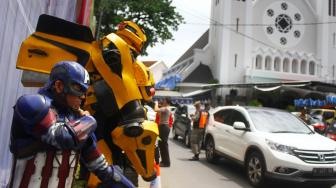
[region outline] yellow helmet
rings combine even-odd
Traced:
[[[134,64],[133,62],[133,67],[135,79],[142,95],[143,100],[148,102],[149,101],[151,100],[155,93],[154,85],[155,85],[153,74],[149,69],[149,68],[144,65],[142,61],[136,60]]]
[[[118,28],[116,32],[117,35],[119,36],[129,44],[129,46],[139,54],[140,54],[141,51],[144,43],[147,41],[147,38],[144,32],[138,25],[131,21],[124,21],[120,23],[119,22]]]

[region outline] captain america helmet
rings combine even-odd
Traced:
[[[49,82],[48,80],[47,87],[50,87],[49,88],[53,85],[55,81],[60,80],[63,82],[64,88],[64,93],[76,96],[81,96],[85,95],[90,83],[89,84],[90,80],[89,75],[87,71],[83,66],[78,63],[74,61],[62,61],[55,64],[50,73]]]

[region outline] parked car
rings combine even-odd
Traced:
[[[195,113],[196,110],[194,106],[192,105],[182,105],[178,106],[175,112],[175,116],[173,124],[173,129],[172,131],[173,137],[176,141],[179,137],[179,136],[183,138],[182,139],[184,143],[187,147],[190,147],[190,137],[192,128],[191,123],[191,115]]]
[[[322,135],[325,135],[326,128],[326,124],[321,120],[318,118],[317,118],[310,116],[308,120],[308,124],[312,126],[313,126],[315,132],[316,132]]]
[[[173,120],[174,121],[175,116],[175,112],[177,108],[174,106],[169,106],[169,108],[171,112]]]
[[[326,136],[331,139],[336,141],[336,123],[333,123],[333,124],[327,127],[326,132]]]
[[[333,109],[312,109],[311,108],[310,113],[311,116],[319,118],[321,121],[323,117],[324,118],[325,118],[328,123],[331,123],[332,122],[335,117],[336,119],[336,111]]]
[[[259,107],[225,106],[223,107],[218,107],[210,111],[209,123],[206,129],[205,144],[207,161],[214,162],[220,157],[225,157],[232,159],[245,167],[247,178],[250,184],[255,187],[261,187],[267,178],[271,178],[299,182],[305,182],[312,181],[328,186],[336,183],[336,142],[318,134],[313,131],[304,123],[292,114],[288,112],[276,109]]]
[[[314,131],[322,135],[325,135],[326,126],[324,122],[323,122],[321,117],[318,115],[319,116],[314,116],[307,114],[306,113],[307,120],[306,124],[307,122],[308,125],[313,127]],[[297,118],[301,119],[300,116],[300,112],[292,112],[292,114],[294,114]]]

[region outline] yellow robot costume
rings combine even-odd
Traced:
[[[141,88],[146,86],[138,86],[135,73],[140,72],[137,64],[132,57],[129,45],[119,36],[113,33],[107,36],[101,41],[94,41],[90,28],[47,15],[41,15],[39,18],[36,31],[25,40],[21,46],[17,62],[17,68],[34,72],[49,74],[52,67],[55,63],[64,60],[73,60],[79,62],[88,70],[92,83],[87,93],[87,97],[84,107],[96,116],[98,123],[98,128],[102,129],[103,137],[107,138],[125,152],[128,158],[136,170],[145,180],[149,180],[155,177],[155,171],[153,166],[155,142],[158,132],[156,124],[145,120],[145,112],[141,103],[143,99]],[[111,154],[110,148],[106,146],[110,143],[103,142],[98,142],[98,146],[108,159]],[[24,86],[36,86],[35,80],[30,76],[26,77],[22,77],[30,80],[23,80]],[[116,50],[120,53],[120,61],[116,61],[111,50]],[[108,161],[112,164],[112,159]]]
[[[106,63],[115,70],[120,70],[120,65],[126,64],[123,62],[132,62],[135,79],[138,87],[139,87],[137,92],[141,92],[141,100],[147,101],[151,100],[151,96],[154,95],[154,81],[152,75],[142,62],[138,61],[135,61],[135,57],[139,54],[146,39],[144,32],[134,23],[129,21],[125,21],[118,25],[117,33],[111,33],[102,39],[102,51],[103,57]],[[123,134],[118,134],[114,131],[116,134],[113,135],[112,140],[110,135],[106,135],[106,133],[110,132],[109,127],[105,125],[117,124],[120,120],[120,114],[116,113],[106,116],[107,112],[100,112],[96,114],[105,114],[102,116],[99,115],[95,116],[98,121],[98,126],[102,129],[95,132],[100,140],[98,141],[100,148],[104,148],[103,153],[107,155],[111,155],[113,160],[113,164],[120,165],[124,170],[126,178],[127,176],[136,186],[137,184],[138,174],[133,170],[134,164],[129,164],[129,160],[134,160],[131,155],[126,152],[132,151],[135,146],[125,142],[119,142],[125,139],[114,139],[117,138],[122,138],[126,136]],[[90,176],[89,185],[95,186],[98,179]],[[131,50],[123,50],[125,42]],[[147,128],[153,128],[153,122],[146,122],[151,125]],[[154,178],[154,176],[143,178],[147,180]],[[144,153],[137,152],[138,155],[144,155]],[[106,97],[106,92],[105,94],[101,97]],[[112,108],[104,108],[108,110]],[[125,156],[123,152],[125,152],[127,156]],[[105,99],[112,98],[109,97]]]

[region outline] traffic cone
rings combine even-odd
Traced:
[[[160,165],[156,163],[155,162],[154,167],[156,171],[156,178],[153,180],[152,180],[150,184],[150,188],[161,188],[160,172]]]

